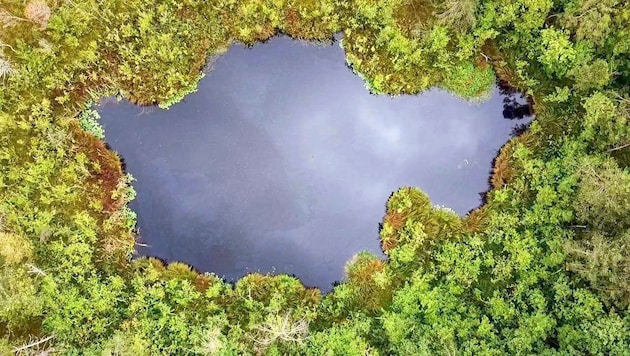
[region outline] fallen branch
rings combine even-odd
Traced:
[[[620,150],[625,148],[630,147],[630,141],[629,143],[623,144],[623,145],[612,148],[607,151],[608,153]]]
[[[15,53],[16,52],[14,48],[10,45],[2,42],[0,42],[0,47],[8,47],[11,51]]]
[[[56,336],[52,335],[47,337],[31,343],[17,348],[13,349],[13,352],[16,353],[26,350],[44,343],[54,338]]]
[[[46,274],[44,271],[37,267],[31,264],[27,264],[25,265],[29,267],[29,271],[28,273],[37,275],[46,276]]]
[[[14,26],[20,21],[28,22],[32,22],[31,20],[13,15],[12,13],[7,10],[3,8],[0,8],[0,24],[1,24],[3,28],[8,28]]]

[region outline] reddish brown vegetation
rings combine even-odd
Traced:
[[[385,271],[386,263],[372,255],[365,255],[361,253],[356,255],[347,263],[346,268],[347,279],[353,290],[361,296],[361,300],[362,306],[373,312],[377,311],[384,307],[391,299],[392,295],[389,287],[378,282],[377,275]]]
[[[82,130],[77,122],[71,122],[71,131],[79,151],[85,153],[92,164],[92,169],[90,172],[90,179],[92,183],[97,184],[99,188],[92,191],[101,196],[97,196],[103,204],[103,213],[110,214],[120,209],[125,201],[121,198],[113,199],[112,194],[116,189],[123,176],[120,159],[113,151],[109,150],[104,142],[91,134]]]
[[[384,269],[385,265],[383,261],[376,259],[368,259],[354,264],[348,271],[348,278],[359,285],[367,285],[373,283],[373,278],[374,274],[380,272]]]
[[[105,261],[107,265],[115,265],[122,268],[128,265],[128,257],[133,248],[135,238],[127,226],[125,219],[120,212],[125,203],[124,197],[113,197],[123,176],[120,160],[116,154],[108,149],[103,141],[81,129],[77,122],[71,122],[70,130],[73,135],[76,146],[79,151],[85,154],[91,163],[90,176],[87,186],[94,186],[90,191],[93,195],[85,197],[86,209],[94,209],[89,207],[90,203],[94,201],[100,202],[102,209],[96,212],[96,217],[102,230],[98,233],[99,239],[97,260],[98,264]]]
[[[284,21],[287,32],[291,34],[299,32],[301,17],[300,13],[296,10],[292,8],[288,8],[285,12],[285,21]]]
[[[473,233],[480,232],[485,228],[486,224],[486,219],[487,209],[484,205],[483,207],[476,209],[472,211],[466,216],[462,220],[462,227],[467,231]]]
[[[515,67],[513,63],[509,63],[503,54],[499,50],[493,40],[487,40],[481,48],[481,54],[483,58],[483,62],[490,62],[498,80],[500,83],[504,83],[504,85],[511,88],[515,91],[524,91],[528,87],[521,80],[514,69]],[[533,99],[529,98],[531,106],[533,107]]]
[[[389,225],[395,230],[397,230],[403,227],[407,218],[407,214],[393,210],[388,210],[384,218],[383,223]],[[396,237],[396,233],[388,236],[381,236],[381,247],[384,253],[388,254],[387,253],[395,248],[398,244]]]
[[[536,143],[533,136],[528,131],[519,136],[513,139],[501,148],[499,155],[494,159],[492,175],[490,181],[493,189],[499,189],[510,182],[517,174],[514,164],[513,155],[516,148],[520,143],[531,149]]]
[[[511,141],[503,147],[500,151],[499,155],[495,159],[491,179],[490,179],[493,189],[500,189],[512,179],[513,179],[516,173],[512,166],[512,156],[514,152],[514,145]]]
[[[407,37],[412,37],[415,32],[421,27],[428,27],[433,22],[435,9],[433,2],[424,0],[408,0],[405,1],[394,9],[394,17],[398,26]]]

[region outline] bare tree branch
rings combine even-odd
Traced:
[[[37,267],[31,264],[27,264],[25,265],[29,267],[29,269],[28,273],[31,274],[37,275],[46,276],[46,274],[44,271]]]
[[[625,148],[630,147],[630,142],[627,143],[620,146],[614,147],[612,148],[607,151],[608,153],[620,150]]]
[[[33,342],[23,346],[14,349],[13,352],[16,353],[30,349],[46,342],[54,338],[56,336],[52,335],[47,337]]]

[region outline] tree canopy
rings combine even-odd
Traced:
[[[630,6],[626,0],[320,0],[84,0],[80,1],[10,0],[0,3],[0,325],[0,353],[136,355],[173,354],[419,355],[428,354],[586,354],[625,355],[630,349],[630,126]],[[106,95],[116,95],[140,104],[168,107],[196,89],[206,63],[236,41],[251,46],[279,33],[314,42],[328,41],[339,31],[348,64],[375,94],[415,94],[437,86],[469,100],[484,100],[498,79],[529,95],[537,117],[526,132],[507,143],[496,157],[485,205],[462,217],[432,203],[420,189],[405,186],[392,194],[387,203],[380,234],[385,260],[363,251],[348,262],[345,279],[325,296],[290,276],[250,274],[233,285],[181,263],[165,264],[154,258],[133,259],[135,214],[126,206],[135,195],[118,156],[107,148],[91,103]]]

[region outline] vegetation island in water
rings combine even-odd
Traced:
[[[516,354],[573,355],[629,355],[630,347],[630,3],[624,0],[5,0],[0,3],[0,355],[30,355],[493,355]],[[205,64],[235,42],[253,45],[279,33],[314,42],[328,41],[340,31],[347,62],[375,94],[416,94],[435,86],[469,100],[484,100],[498,79],[530,96],[536,118],[526,132],[508,142],[496,157],[485,204],[464,217],[433,206],[425,194],[416,188],[403,187],[390,197],[380,231],[381,246],[386,258],[360,252],[347,264],[345,280],[326,295],[287,275],[249,274],[232,285],[211,274],[200,274],[181,262],[166,265],[154,258],[131,259],[135,244],[135,215],[126,205],[135,195],[118,156],[106,147],[92,104],[107,95],[116,95],[142,105],[168,107],[195,90]]]

